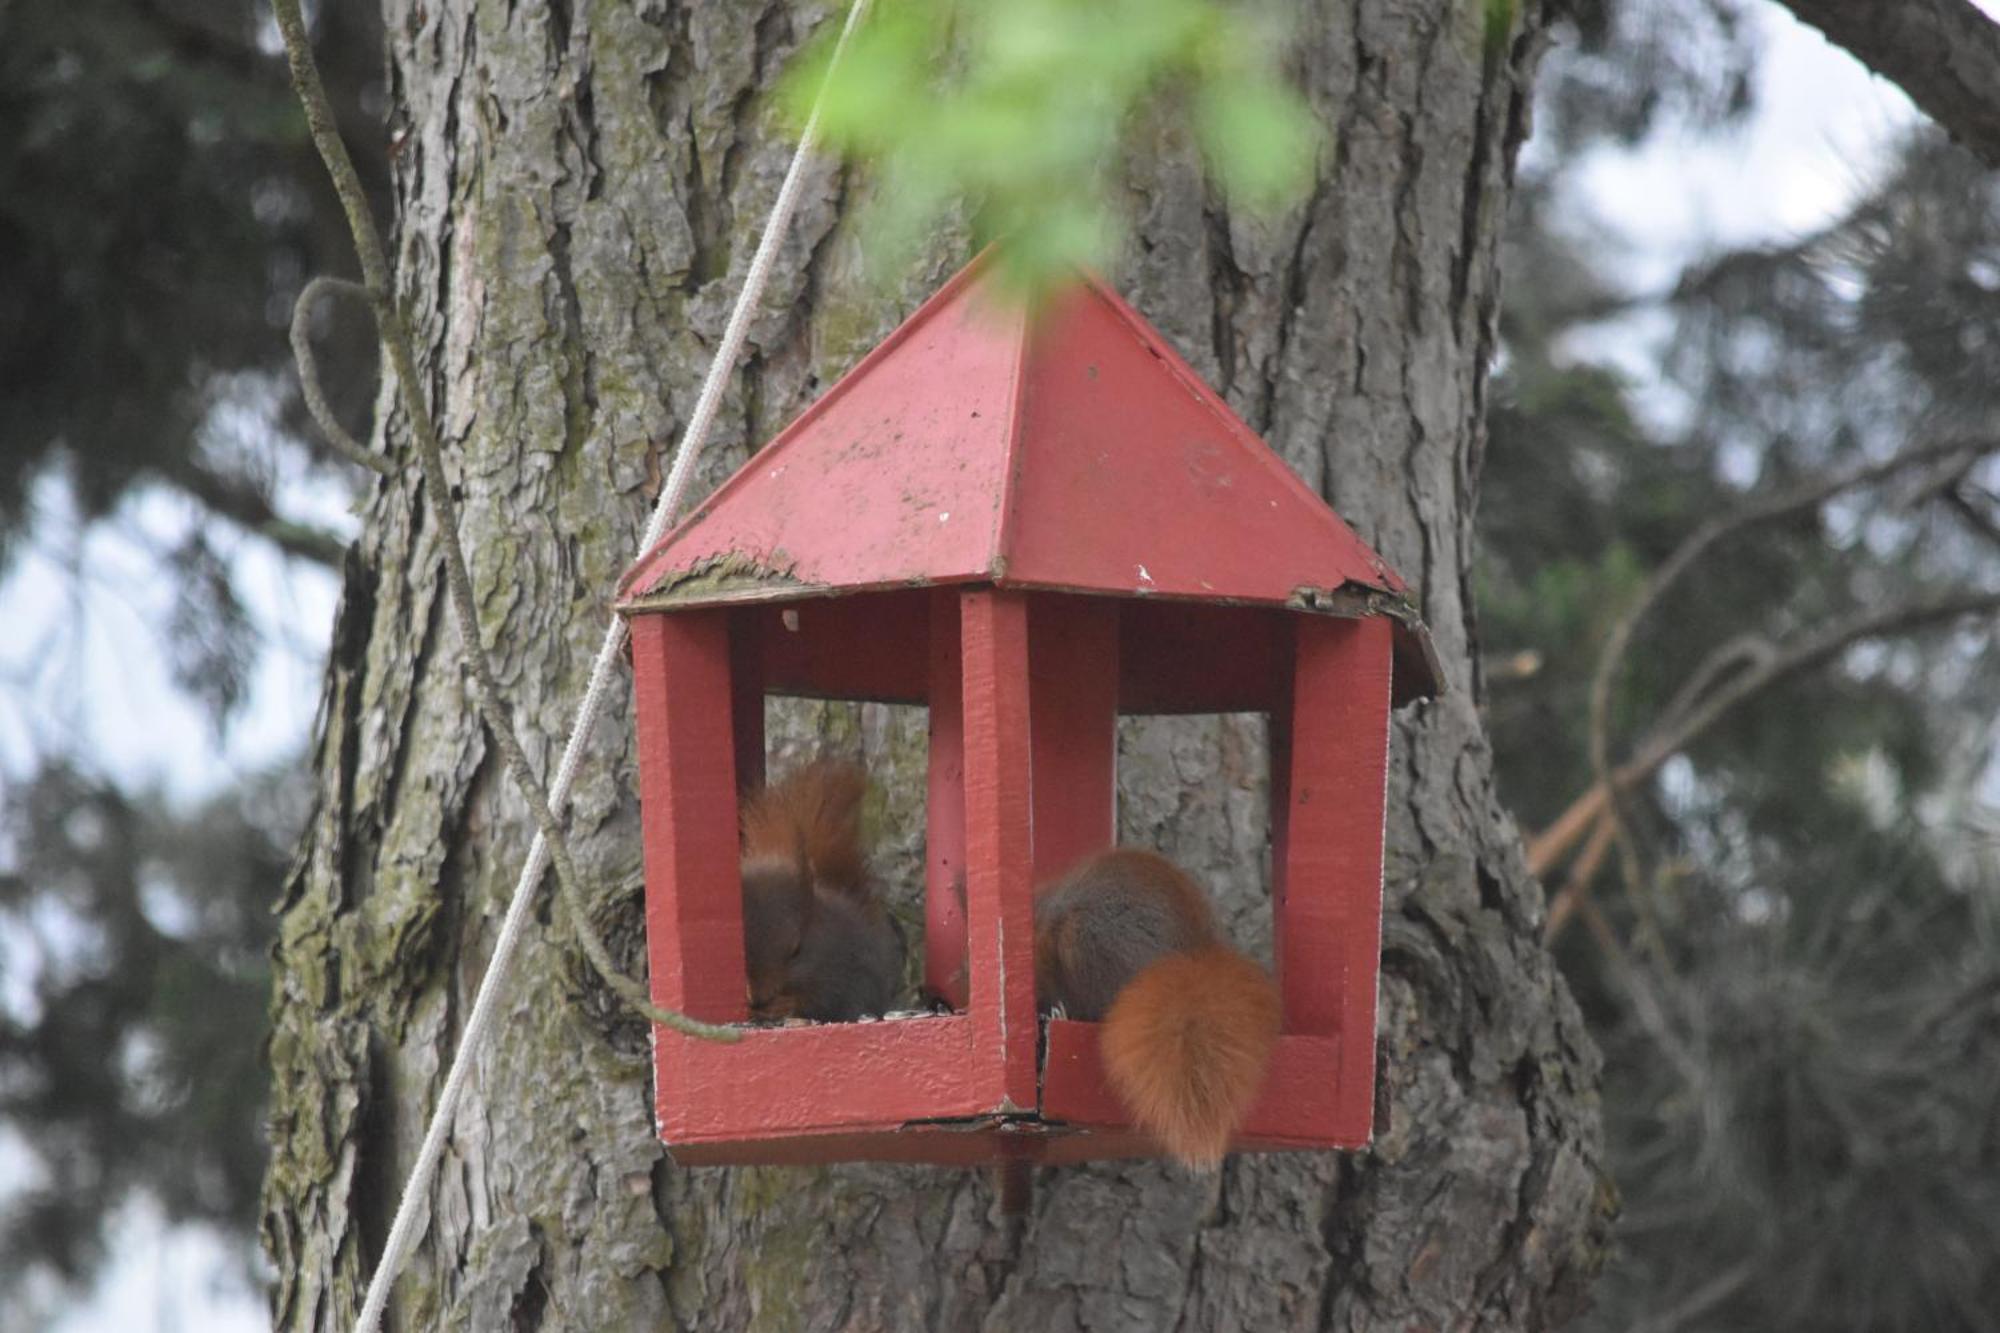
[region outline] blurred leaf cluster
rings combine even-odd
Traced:
[[[829,81],[832,33],[787,75],[782,97],[801,123],[824,88],[820,124],[827,143],[871,162],[879,178],[869,199],[869,235],[883,267],[947,213],[969,205],[976,238],[1004,240],[1000,270],[1013,289],[1032,298],[1081,267],[1100,265],[1114,252],[1124,229],[1108,171],[1138,115],[1158,108],[1187,125],[1219,186],[1239,203],[1267,209],[1292,201],[1310,183],[1321,132],[1304,101],[1281,76],[1281,29],[1276,8],[1196,0],[1021,0],[1001,6],[944,0],[876,0]]]

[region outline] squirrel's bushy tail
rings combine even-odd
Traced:
[[[1219,944],[1193,952],[1169,954],[1144,967],[1118,994],[1102,1023],[1100,1046],[1109,1079],[1139,1126],[1154,1135],[1170,1155],[1191,1167],[1210,1169],[1221,1161],[1260,1089],[1281,1024],[1281,1002],[1271,978],[1255,962]]]
[[[802,861],[813,881],[827,888],[859,896],[867,884],[866,856],[861,824],[862,807],[869,783],[862,768],[846,761],[819,760],[804,766],[748,797],[742,808],[743,856],[746,861],[762,857]]]

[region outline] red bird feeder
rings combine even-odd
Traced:
[[[1285,1017],[1267,1084],[1236,1146],[1249,1150],[1362,1146],[1371,1131],[1386,757],[1391,700],[1435,692],[1434,659],[1397,578],[1114,292],[1086,280],[1034,318],[987,298],[984,264],[974,261],[635,565],[620,590],[633,638],[652,994],[658,1003],[716,1023],[747,1016],[737,834],[739,792],[763,781],[765,694],[926,704],[929,712],[925,974],[954,1012],[844,1024],[755,1028],[728,1046],[655,1029],[658,1126],[676,1159],[693,1164],[905,1160],[964,1164],[1150,1155],[1103,1079],[1093,1024],[1052,1019],[1040,1041],[1031,932],[1034,888],[1113,841],[1117,715],[1251,711],[1270,715],[1275,964]]]

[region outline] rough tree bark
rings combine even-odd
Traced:
[[[1163,128],[1124,170],[1137,236],[1113,278],[1417,589],[1451,683],[1444,699],[1398,718],[1391,792],[1379,1135],[1370,1152],[1239,1159],[1211,1178],[1141,1163],[1041,1172],[1032,1216],[1011,1234],[983,1175],[930,1169],[681,1170],[663,1158],[650,1123],[645,1036],[579,963],[560,913],[547,911],[518,968],[499,1042],[482,1055],[429,1201],[428,1230],[391,1307],[394,1328],[1126,1329],[1547,1327],[1577,1306],[1604,1249],[1610,1189],[1602,1170],[1595,1052],[1539,940],[1543,903],[1499,805],[1479,717],[1469,563],[1501,227],[1538,44],[1534,5],[1490,57],[1467,0],[1317,0],[1303,17],[1295,67],[1334,137],[1309,202],[1275,223],[1245,219],[1205,189],[1186,139]],[[622,568],[790,150],[765,96],[788,53],[833,11],[823,2],[388,0],[398,273],[464,500],[484,626],[540,763],[552,764]],[[341,1329],[352,1319],[532,829],[474,715],[413,468],[375,490],[346,574],[326,690],[318,810],[284,899],[275,996],[273,1156],[263,1224],[279,1328]],[[891,296],[857,281],[859,175],[817,168],[705,471],[712,482],[813,397],[967,255],[964,235],[944,235]],[[1163,846],[1224,892],[1244,942],[1266,935],[1260,730],[1230,718],[1126,730],[1125,835]],[[579,860],[597,879],[602,923],[638,965],[638,825],[629,716],[622,704],[602,727],[574,805]],[[917,859],[920,720],[821,707],[792,715],[786,735],[862,750],[890,784],[887,867],[907,883]]]

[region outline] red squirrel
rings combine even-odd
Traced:
[[[800,768],[750,796],[742,807],[742,898],[750,1011],[754,1019],[798,1018],[836,1023],[886,1013],[893,1002],[903,970],[903,945],[869,871],[860,812],[869,782],[863,770],[848,762],[821,760]]]
[[[1138,1126],[1153,1135],[1174,1159],[1200,1170],[1218,1166],[1260,1089],[1280,1028],[1280,998],[1267,972],[1226,943],[1202,889],[1176,865],[1149,850],[1118,848],[1093,856],[1039,893],[1035,909],[1035,955],[1039,1002],[1044,1011],[1059,1006],[1068,1018],[1101,1023],[1100,1047],[1109,1081]]]

